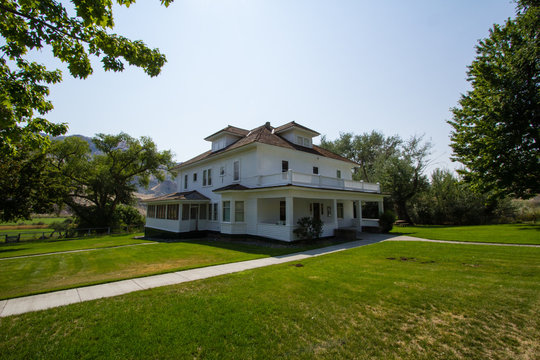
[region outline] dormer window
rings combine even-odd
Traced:
[[[306,137],[301,136],[297,136],[296,141],[297,144],[305,147],[311,147],[311,139]]]

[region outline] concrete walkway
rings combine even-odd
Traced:
[[[319,256],[372,244],[384,241],[417,241],[455,244],[540,247],[540,245],[530,245],[510,244],[430,240],[406,236],[399,236],[388,234],[375,234],[363,233],[361,240],[285,255],[206,267],[120,281],[48,293],[5,300],[0,301],[0,317],[4,317],[14,315],[98,299],[102,298],[111,297],[147,289],[186,282],[228,274],[256,268],[296,261],[300,261],[312,257]]]
[[[77,288],[5,300],[0,301],[0,317],[4,317],[77,303],[103,298],[116,296],[142,290],[163,286],[176,284],[233,273],[256,268],[296,261],[300,261],[312,257],[319,256],[376,243],[387,238],[383,236],[373,236],[369,234],[364,239],[312,250],[280,256],[263,258],[240,262],[205,267],[145,277],[131,279],[84,287]]]
[[[527,247],[535,247],[539,249],[540,245],[530,244],[524,244],[502,243],[475,242],[456,241],[446,240],[438,240],[426,239],[408,236],[387,236],[386,239],[380,241],[415,241],[426,242],[441,243],[452,244],[475,245],[481,245],[502,246],[506,246]]]

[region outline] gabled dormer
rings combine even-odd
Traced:
[[[273,133],[282,137],[292,143],[305,147],[309,148],[313,148],[313,138],[321,134],[306,127],[296,123],[293,121],[283,125],[275,128]]]
[[[250,132],[247,130],[231,126],[230,125],[225,128],[205,138],[206,141],[212,141],[212,152],[220,150],[234,143],[245,136]]]

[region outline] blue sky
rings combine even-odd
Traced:
[[[122,73],[103,72],[96,60],[93,75],[85,80],[73,79],[64,66],[43,50],[37,56],[37,60],[63,70],[64,82],[51,87],[51,98],[56,108],[46,116],[54,122],[68,122],[70,134],[117,133],[123,131],[133,136],[150,136],[160,148],[173,150],[177,161],[183,161],[209,149],[210,144],[202,139],[229,124],[250,129],[269,121],[275,126],[294,120],[334,139],[342,132],[362,133],[377,129],[387,135],[397,134],[405,138],[421,133],[435,145],[429,170],[438,167],[454,168],[459,165],[450,163],[449,128],[445,121],[452,117],[449,110],[469,87],[466,81],[466,67],[474,58],[476,41],[487,36],[490,26],[514,16],[515,4],[509,0],[350,1],[282,0],[177,0],[168,8],[160,6],[158,0],[145,0],[126,8],[117,7],[115,32],[158,48],[167,56],[168,61],[158,78],[148,78],[141,69],[129,67]]]

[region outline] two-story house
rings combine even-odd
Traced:
[[[362,202],[378,202],[379,212],[383,211],[383,198],[379,185],[352,180],[352,171],[358,164],[313,144],[313,138],[321,134],[294,122],[277,127],[272,127],[269,123],[251,130],[229,126],[205,138],[212,145],[210,150],[180,164],[175,168],[179,192],[158,197],[147,200],[146,236],[192,237],[193,232],[205,232],[209,231],[233,235],[248,235],[287,241],[297,240],[293,231],[297,226],[298,219],[308,216],[323,220],[323,236],[332,236],[337,228],[355,228],[359,231],[365,226],[378,226],[378,219],[362,219]]]

